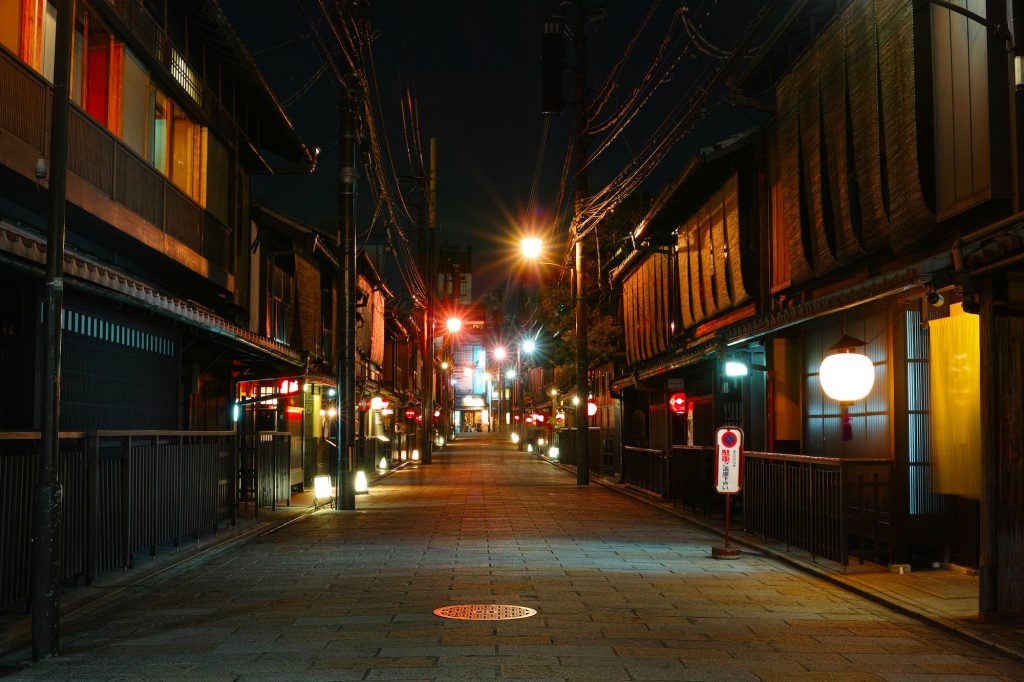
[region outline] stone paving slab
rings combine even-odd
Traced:
[[[745,551],[739,560],[724,563],[709,558],[716,535],[602,486],[577,487],[574,475],[480,437],[462,440],[435,458],[437,463],[398,470],[358,499],[356,513],[324,510],[145,589],[65,628],[61,657],[20,667],[12,679],[389,680],[777,680],[1024,679],[1024,665],[804,573],[761,552]],[[431,614],[439,606],[464,603],[512,603],[537,609],[537,616],[511,622],[446,621]]]

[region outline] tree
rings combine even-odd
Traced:
[[[623,339],[619,308],[621,291],[610,286],[608,279],[611,266],[630,250],[629,236],[643,218],[649,202],[646,193],[639,192],[632,195],[599,223],[596,229],[585,237],[583,253],[584,273],[584,288],[588,306],[588,353],[592,364],[619,352],[622,348]],[[538,317],[554,340],[551,353],[556,385],[567,386],[573,382],[575,357],[575,303],[572,296],[568,271],[551,268],[544,273],[544,279],[537,293],[537,305]]]

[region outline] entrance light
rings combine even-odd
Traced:
[[[724,367],[725,375],[728,377],[740,377],[747,376],[748,372],[748,366],[744,363],[737,361],[727,361]]]
[[[865,398],[870,392],[873,386],[875,375],[875,369],[871,360],[866,355],[853,351],[857,347],[867,345],[864,341],[845,335],[828,350],[832,353],[824,358],[819,369],[819,379],[822,389],[827,396],[841,403],[851,403]]]

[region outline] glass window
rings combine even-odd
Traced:
[[[199,203],[203,202],[203,191],[205,187],[206,149],[207,130],[201,126],[193,122],[179,106],[172,104],[173,120],[171,131],[171,163],[170,176],[173,183],[186,194]]]
[[[116,71],[112,62],[113,52],[111,35],[101,27],[90,25],[87,35],[85,75],[84,108],[91,117],[104,126],[108,126],[110,110],[110,83],[112,74]]]
[[[76,27],[73,43],[72,64],[72,80],[70,88],[70,96],[72,101],[81,107],[83,105],[84,73],[85,37],[83,26],[80,22]]]
[[[149,97],[149,83],[148,72],[138,59],[130,50],[124,49],[123,72],[121,82],[121,136],[127,145],[142,157],[146,155]]]
[[[279,342],[288,344],[288,327],[291,296],[292,276],[279,267],[272,265],[270,287],[267,310],[268,316],[268,333],[271,338]]]
[[[168,98],[157,88],[151,84],[149,94],[150,121],[149,136],[149,142],[146,155],[148,160],[159,170],[164,174],[168,175],[168,153],[170,126],[170,103]]]
[[[56,6],[48,2],[44,2],[45,8],[42,19],[42,51],[40,59],[41,63],[41,73],[48,81],[53,82],[55,43],[56,21]]]
[[[21,9],[22,0],[0,0],[0,43],[14,53],[19,55],[20,41],[22,7]]]
[[[227,149],[215,136],[206,134],[206,143],[207,159],[205,173],[205,191],[203,199],[200,203],[223,223],[227,225],[228,219],[229,193],[229,154]]]

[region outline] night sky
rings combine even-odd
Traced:
[[[400,99],[411,90],[419,109],[420,136],[426,153],[430,137],[438,138],[439,242],[473,246],[476,296],[505,284],[511,252],[522,223],[548,227],[573,118],[571,107],[548,121],[546,143],[542,146],[545,118],[541,113],[541,37],[544,19],[560,10],[557,0],[450,0],[443,2],[404,0],[371,0],[369,17],[375,34],[372,63],[365,62],[372,81],[376,75],[378,120],[386,131],[396,176],[411,175],[401,119]],[[317,25],[326,46],[333,38],[323,20],[317,0],[276,1],[220,0],[221,6],[245,42],[306,143],[323,149],[315,176],[257,179],[257,199],[323,228],[334,225],[337,152],[337,88],[329,68],[311,85],[324,60],[309,23]],[[681,98],[706,64],[688,54],[651,102],[592,168],[592,186],[601,187],[630,157],[673,103]],[[638,27],[650,4],[635,0],[615,0],[605,3],[607,16],[590,35],[590,84],[595,90]],[[684,34],[671,16],[678,4],[664,1],[630,57],[608,109],[623,99],[645,69],[662,39],[673,31],[676,54],[686,50]],[[645,185],[653,191],[673,176],[698,147],[730,134],[742,112],[726,111],[715,115],[678,147]],[[695,2],[693,11],[707,13],[709,28],[717,20],[733,25],[737,11],[758,2]],[[360,229],[366,229],[375,203],[364,177],[359,184]],[[532,221],[526,213],[542,153]],[[564,96],[571,99],[572,73],[564,71]],[[368,243],[381,242],[384,234],[378,230]],[[572,46],[566,45],[566,61],[571,60]]]

